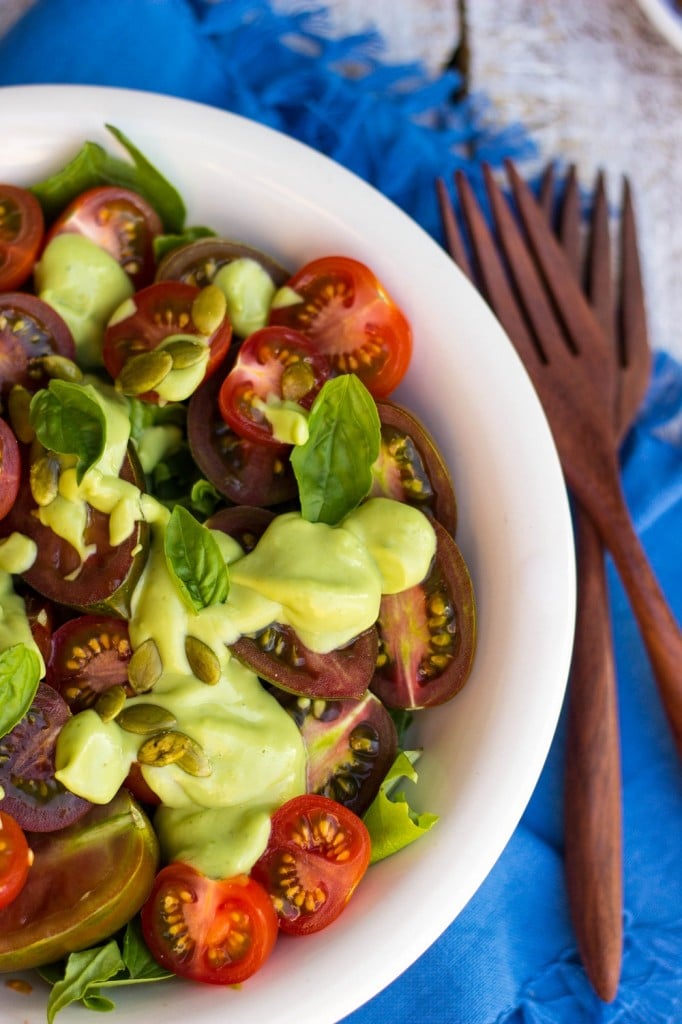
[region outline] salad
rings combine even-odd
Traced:
[[[468,571],[455,542],[456,504],[451,480],[430,436],[412,415],[389,399],[410,362],[410,325],[368,266],[336,254],[288,269],[257,249],[185,223],[184,205],[175,190],[120,131],[111,129],[131,159],[120,159],[89,142],[61,172],[29,189],[0,185],[0,876],[0,972],[36,967],[53,985],[47,1016],[75,1000],[107,1009],[106,986],[177,975],[215,984],[244,982],[268,959],[281,932],[304,936],[332,924],[373,862],[397,851],[434,825],[435,815],[413,813],[396,784],[415,775],[416,752],[405,749],[405,729],[414,712],[449,700],[467,680],[475,649],[475,604]]]

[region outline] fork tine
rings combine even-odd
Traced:
[[[630,420],[639,406],[646,389],[651,361],[651,355],[646,318],[646,307],[639,254],[636,222],[629,180],[624,177],[621,210],[621,259],[620,268],[621,288],[618,324],[621,348],[620,355],[622,369],[621,374],[622,384],[618,408],[619,422],[625,424]]]
[[[538,201],[549,223],[553,222],[555,190],[555,165],[551,163],[546,166],[541,180]]]
[[[440,176],[436,181],[436,190],[447,250],[454,261],[465,274],[471,282],[475,284],[475,276],[467,253],[466,248],[448,192],[445,181]]]
[[[508,268],[513,279],[526,316],[537,339],[542,338],[545,359],[561,358],[568,351],[565,337],[547,296],[546,291],[509,204],[495,180],[491,169],[486,165],[484,169],[485,180],[499,243],[504,251]],[[548,235],[552,234],[541,210],[533,198],[534,209]],[[517,345],[517,335],[508,329],[511,338]],[[494,249],[495,243],[491,238],[488,245]],[[491,297],[493,307],[497,310],[497,302]],[[482,246],[477,246],[479,253],[485,251]]]
[[[600,324],[611,344],[615,346],[616,342],[615,311],[615,292],[613,279],[609,216],[604,174],[601,170],[597,176],[593,193],[593,206],[590,219],[590,233],[588,243],[587,279],[586,285],[591,305]],[[616,352],[617,362],[622,357]]]
[[[472,243],[478,272],[485,297],[522,356],[528,362],[537,361],[537,348],[520,311],[509,281],[507,273],[485,218],[471,186],[463,172],[459,171],[454,177],[463,217]]]
[[[506,165],[517,207],[542,274],[546,287],[551,294],[574,351],[580,351],[584,360],[590,362],[600,373],[611,358],[607,342],[580,286],[570,270],[570,266],[558,242],[549,228],[530,190],[516,170],[512,162],[507,160]]]
[[[568,261],[571,265],[577,281],[581,284],[581,209],[576,167],[573,163],[569,168],[566,178],[562,200],[558,230],[558,234]]]

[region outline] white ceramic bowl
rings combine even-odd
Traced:
[[[675,0],[638,0],[639,5],[664,38],[679,51],[682,52],[682,12],[675,6]]]
[[[61,166],[87,137],[114,146],[104,122],[119,126],[180,189],[188,204],[189,223],[203,223],[269,251],[293,267],[321,254],[342,253],[367,262],[399,301],[414,326],[414,360],[398,397],[424,420],[440,444],[453,475],[459,502],[458,540],[471,569],[478,601],[479,639],[474,671],[466,687],[450,704],[420,716],[417,737],[423,748],[417,806],[440,814],[439,824],[421,841],[370,870],[345,913],[333,927],[312,938],[282,942],[262,972],[236,991],[178,982],[116,990],[116,1019],[132,1024],[191,1020],[195,1024],[263,1024],[331,1024],[364,1003],[406,969],[457,916],[496,862],[528,802],[548,752],[564,694],[571,649],[574,613],[574,565],[572,533],[564,484],[553,443],[535,394],[503,330],[451,261],[421,229],[373,189],[321,155],[271,130],[221,111],[165,97],[126,91],[66,86],[0,89],[0,181],[29,184]],[[2,1019],[44,1024],[45,990],[38,984],[29,997],[2,988]],[[85,1020],[82,1009],[60,1013],[60,1024]]]

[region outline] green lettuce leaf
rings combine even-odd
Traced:
[[[419,755],[417,751],[400,751],[385,778],[376,797],[366,812],[363,819],[371,838],[372,850],[370,863],[375,863],[395,853],[418,839],[431,829],[438,820],[438,816],[428,812],[416,813],[410,806],[403,791],[396,792],[396,785],[403,779],[416,783],[419,776],[413,766]]]

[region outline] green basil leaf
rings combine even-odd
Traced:
[[[160,980],[174,976],[172,972],[165,969],[153,958],[143,938],[139,918],[134,918],[126,927],[122,943],[122,955],[131,982],[138,982]]]
[[[418,756],[418,751],[401,751],[386,776],[377,795],[363,817],[371,838],[371,863],[375,863],[389,856],[420,838],[438,821],[438,816],[427,812],[419,814],[412,810],[404,793],[395,791],[396,784],[403,778],[415,783],[418,777],[413,765]]]
[[[153,250],[155,261],[158,264],[165,255],[181,246],[205,237],[216,237],[216,232],[212,229],[202,225],[194,225],[186,228],[180,233],[167,234],[156,236],[153,240]]]
[[[95,989],[126,969],[118,945],[114,939],[106,945],[71,954],[67,959],[63,978],[55,983],[48,998],[47,1011],[48,1024],[53,1024],[56,1014],[67,1006],[75,1002],[81,1001],[93,1009],[108,1010],[114,1007],[110,1000],[103,1000],[107,1005],[103,1004]]]
[[[87,140],[75,157],[60,170],[44,181],[33,185],[31,190],[40,202],[47,220],[51,221],[77,196],[88,189],[102,185],[118,185],[132,190],[144,196],[157,211],[167,231],[176,233],[182,231],[185,217],[184,203],[176,190],[119,129],[107,124],[108,129],[127,151],[132,159],[132,163],[110,155],[100,144]]]
[[[308,422],[309,438],[304,444],[295,448],[290,460],[298,483],[302,514],[307,521],[336,525],[366,497],[372,485],[371,468],[380,453],[380,422],[375,402],[361,381],[353,374],[345,374],[326,382],[313,404]]]
[[[36,653],[21,642],[0,652],[0,738],[11,731],[23,718],[30,707],[36,693],[40,679],[41,671],[40,661]]]
[[[198,522],[187,509],[177,504],[173,509],[166,530],[164,546],[167,563],[181,594],[190,608],[196,612],[212,604],[223,602],[229,593],[228,571],[217,543],[209,529]]]
[[[209,481],[203,478],[200,478],[193,483],[191,488],[190,495],[191,506],[197,513],[205,518],[210,517],[224,501],[223,497]]]
[[[30,421],[40,442],[46,448],[61,454],[78,456],[77,477],[79,483],[85,472],[103,455],[106,439],[106,418],[101,406],[79,384],[53,379],[48,388],[38,391],[33,397],[30,407]]]

